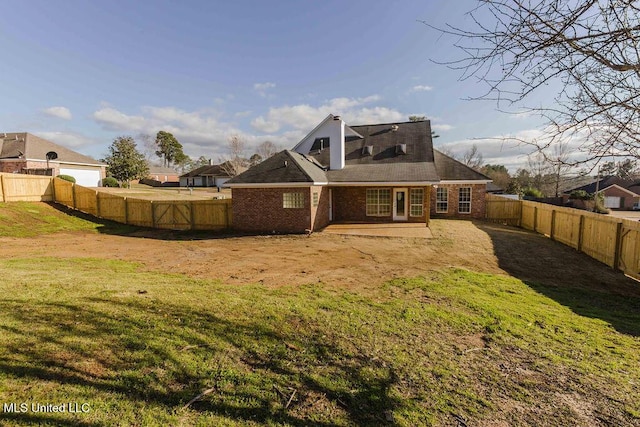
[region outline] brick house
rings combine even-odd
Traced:
[[[308,230],[318,230],[333,222],[418,222],[428,224],[430,217],[484,218],[486,186],[490,179],[455,160],[433,149],[429,121],[353,126],[349,126],[338,116],[329,115],[291,150],[285,150],[225,182],[232,190],[234,228],[241,231],[258,232],[302,233]]]
[[[89,187],[100,186],[102,180],[106,175],[106,165],[89,157],[29,133],[24,132],[20,133],[0,133],[0,172],[51,176],[66,175],[73,176],[78,184]]]
[[[604,206],[611,209],[630,210],[633,208],[634,204],[640,202],[640,182],[636,180],[619,178],[614,176],[609,176],[580,187],[574,188],[565,192],[566,196],[575,191],[582,190],[590,194],[598,193],[604,195]]]

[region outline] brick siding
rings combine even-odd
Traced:
[[[332,188],[333,196],[333,203],[334,221],[341,222],[393,222],[393,209],[389,215],[383,216],[367,216],[366,211],[366,195],[367,189],[380,188],[389,189],[393,190],[393,187],[336,187]],[[408,222],[426,222],[429,209],[429,189],[424,187],[395,187],[398,188],[408,188],[406,197],[410,198],[410,188],[424,188],[424,198],[423,215],[418,217],[408,216]],[[406,208],[410,211],[410,204],[408,203]],[[393,197],[393,191],[391,196]]]
[[[431,217],[436,218],[441,218],[480,219],[485,217],[486,201],[486,184],[438,184],[439,188],[448,188],[448,209],[447,213],[436,213],[436,189],[434,188],[431,193]],[[459,213],[459,188],[471,188],[471,213]]]
[[[311,228],[311,192],[310,187],[290,187],[285,188],[232,188],[232,200],[233,226],[237,231],[260,233],[304,233]],[[283,193],[297,193],[304,193],[304,208],[283,208]],[[318,214],[315,219],[318,220]]]
[[[639,196],[633,196],[626,191],[620,190],[622,189],[615,187],[611,187],[613,188],[608,188],[603,192],[605,197],[618,197],[623,198],[622,203],[621,209],[628,209],[628,210],[632,209],[635,202],[639,200]]]

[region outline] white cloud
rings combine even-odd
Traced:
[[[255,90],[263,97],[267,97],[267,91],[276,87],[276,84],[271,82],[265,82],[263,83],[256,83],[253,85],[254,89]]]
[[[395,110],[384,107],[366,107],[366,104],[370,104],[381,100],[377,94],[361,98],[351,98],[343,97],[330,99],[318,106],[313,106],[306,104],[270,108],[265,116],[259,116],[250,123],[252,127],[260,132],[272,133],[284,128],[291,128],[296,130],[308,132],[329,114],[336,114],[342,116],[347,123],[354,124],[389,122],[405,120],[407,116]],[[304,133],[300,133],[300,137],[304,137]]]
[[[501,164],[505,166],[513,173],[519,168],[526,167],[528,155],[535,153],[537,149],[535,144],[542,145],[549,144],[549,148],[545,150],[552,158],[558,141],[552,143],[544,129],[524,129],[513,134],[482,138],[467,139],[438,144],[438,140],[435,141],[437,149],[449,151],[455,155],[460,156],[475,144],[482,155],[485,163],[494,164]],[[570,152],[569,161],[578,161],[584,159],[584,153],[579,150],[584,141],[584,135],[576,135],[562,139],[567,144]]]
[[[413,86],[411,90],[414,92],[421,92],[434,90],[432,86],[424,85],[415,85],[417,86]]]
[[[72,115],[69,109],[65,107],[61,106],[53,106],[43,110],[44,113],[50,116],[66,120],[70,120],[72,119]]]
[[[196,158],[203,155],[218,162],[219,157],[226,154],[228,138],[232,135],[238,135],[251,147],[257,146],[265,138],[245,132],[233,123],[224,121],[220,119],[221,114],[214,110],[186,111],[173,107],[152,107],[148,106],[141,108],[141,114],[132,115],[124,113],[112,107],[102,108],[93,113],[94,120],[107,130],[127,133],[133,135],[141,133],[150,135],[154,137],[159,130],[170,132],[183,144],[185,153]]]
[[[365,97],[355,98],[341,97],[327,100],[317,105],[303,104],[270,108],[265,114],[249,120],[247,111],[226,115],[215,109],[188,111],[173,107],[143,107],[134,114],[125,113],[112,106],[103,104],[93,114],[93,119],[108,131],[133,135],[142,133],[154,136],[160,129],[173,133],[183,145],[186,153],[192,157],[204,155],[217,161],[220,156],[226,154],[228,139],[231,135],[238,135],[245,141],[250,152],[262,142],[268,139],[285,149],[293,146],[330,113],[341,115],[348,124],[358,124],[394,122],[407,120],[408,115],[392,108],[375,105],[381,100],[377,94]],[[252,130],[246,128],[243,124],[250,124]]]
[[[37,131],[33,133],[40,137],[74,150],[82,147],[86,147],[95,144],[96,140],[76,132],[58,131]]]
[[[447,124],[432,124],[431,126],[432,130],[442,132],[450,131],[454,129],[455,128],[451,125]]]

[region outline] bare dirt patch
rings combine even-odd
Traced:
[[[444,220],[434,220],[430,223],[434,239],[423,239],[347,236],[316,233],[310,236],[239,236],[194,235],[152,230],[145,230],[123,235],[87,233],[61,233],[30,238],[0,238],[3,257],[53,256],[65,258],[86,257],[137,261],[149,270],[182,274],[197,278],[218,279],[231,284],[261,283],[272,286],[321,282],[344,287],[364,288],[378,285],[393,278],[418,276],[449,267],[460,267],[479,272],[510,275],[521,279],[546,285],[603,289],[621,294],[640,295],[638,283],[574,250],[537,234],[515,228],[479,222]]]

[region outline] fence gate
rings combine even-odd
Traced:
[[[154,227],[163,229],[182,230],[191,229],[191,216],[192,218],[191,206],[189,203],[164,201],[153,201],[153,217]]]

